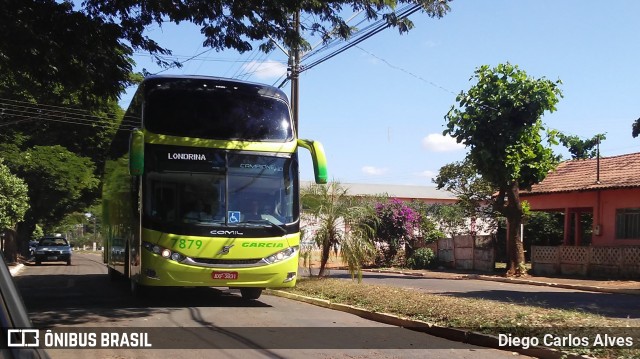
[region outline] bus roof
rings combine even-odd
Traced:
[[[168,83],[183,80],[201,80],[205,82],[219,84],[222,86],[236,86],[248,88],[252,88],[265,96],[279,98],[288,103],[288,96],[280,89],[270,85],[234,79],[221,77],[198,75],[152,75],[145,78],[140,86],[152,83]]]

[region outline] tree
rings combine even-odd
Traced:
[[[218,1],[154,1],[140,2],[109,0],[85,0],[83,3],[85,12],[91,17],[100,19],[106,23],[119,26],[124,38],[136,49],[146,50],[155,55],[159,64],[168,64],[160,55],[171,53],[143,33],[152,24],[161,27],[166,20],[174,23],[191,22],[197,25],[204,36],[203,46],[218,50],[234,49],[242,53],[253,49],[251,42],[260,42],[259,48],[266,53],[275,48],[274,40],[280,42],[291,48],[309,49],[310,45],[292,25],[292,14],[300,12],[307,21],[301,24],[302,30],[319,35],[326,41],[333,36],[347,39],[353,30],[342,17],[348,8],[354,11],[362,11],[368,20],[382,19],[391,26],[395,26],[402,34],[413,27],[413,23],[406,17],[399,17],[393,13],[398,4],[416,4],[416,10],[420,9],[432,17],[441,17],[449,11],[448,0],[422,0],[418,2],[406,0],[367,1],[363,0],[347,2],[341,1],[259,1],[255,0],[237,1],[228,0]]]
[[[90,108],[102,102],[104,98],[116,99],[129,83],[132,66],[132,49],[120,41],[123,35],[120,26],[103,21],[73,10],[73,3],[69,1],[59,3],[54,0],[3,0],[0,9],[0,31],[3,35],[3,40],[0,44],[0,93],[4,99],[17,99],[25,101],[41,100],[46,97],[50,103],[62,106],[78,104],[85,108]]]
[[[118,95],[132,82],[132,49],[122,41],[121,27],[73,10],[73,2],[57,2],[53,0],[3,0],[0,9],[0,27],[3,37],[0,48],[0,157],[6,158],[6,162],[13,172],[29,184],[30,210],[26,213],[25,222],[18,225],[18,241],[24,251],[34,225],[40,224],[49,230],[66,213],[85,206],[98,196],[96,177],[100,176],[108,144],[115,130],[115,121],[123,113],[117,104]]]
[[[54,0],[3,0],[0,9],[0,31],[3,35],[3,40],[0,44],[0,131],[0,143],[9,144],[21,151],[26,151],[36,146],[52,146],[59,145],[82,157],[90,157],[95,164],[91,166],[99,177],[108,144],[114,132],[116,119],[122,116],[122,111],[117,104],[118,97],[132,81],[132,49],[121,41],[120,27],[73,10],[73,3],[69,1],[59,3]],[[98,195],[96,191],[84,193],[83,201],[89,203]],[[0,152],[0,156],[10,156],[5,152]]]
[[[409,203],[409,206],[418,214],[419,218],[417,228],[417,235],[422,242],[422,244],[430,243],[436,241],[441,238],[444,238],[444,233],[438,228],[438,224],[434,218],[432,218],[430,211],[431,205],[418,200],[416,200]],[[417,245],[417,242],[413,243]]]
[[[477,169],[468,157],[465,160],[448,164],[440,168],[439,173],[433,181],[437,186],[438,189],[444,189],[455,194],[459,200],[455,205],[462,210],[463,215],[474,221],[480,217],[483,223],[493,223],[493,194],[498,190],[479,174]],[[437,211],[444,218],[450,217],[455,211],[446,207]]]
[[[79,210],[85,207],[79,199],[88,191],[93,190],[98,184],[98,180],[94,174],[94,165],[89,158],[77,156],[61,146],[36,146],[24,152],[19,150],[7,151],[5,147],[5,153],[12,153],[11,157],[6,158],[7,166],[27,183],[30,207],[25,216],[24,221],[18,225],[18,235],[20,248],[26,250],[26,244],[37,223],[46,228],[51,228],[61,220],[67,213]]]
[[[97,164],[96,168],[100,168],[108,139],[113,136],[116,119],[123,114],[117,103],[118,97],[132,81],[132,49],[121,42],[120,27],[72,10],[74,5],[70,2],[57,3],[53,0],[4,0],[0,9],[0,30],[4,40],[0,43],[0,104],[2,126],[0,142],[17,144],[23,150],[35,146],[61,145],[78,155],[91,157]]]
[[[557,163],[558,157],[553,155],[551,148],[542,144],[542,133],[545,129],[540,118],[547,111],[553,112],[561,94],[558,86],[562,82],[531,78],[516,66],[506,63],[493,68],[486,65],[479,67],[471,79],[477,81],[468,92],[461,92],[456,98],[459,107],[453,106],[446,116],[447,128],[442,134],[450,135],[469,149],[467,157],[477,169],[481,176],[491,184],[498,192],[493,208],[508,220],[507,252],[509,258],[508,275],[526,275],[523,245],[520,239],[520,227],[525,212],[519,197],[519,191],[541,181]],[[556,144],[553,131],[546,131],[549,144]]]
[[[598,157],[598,146],[600,142],[606,139],[606,134],[598,134],[589,139],[583,140],[578,136],[566,135],[562,133],[558,133],[558,138],[561,144],[567,148],[571,154],[573,159],[584,159]]]
[[[469,227],[466,222],[466,213],[464,208],[459,203],[449,204],[441,204],[438,203],[429,205],[426,210],[428,214],[437,224],[439,229],[444,235],[450,238],[460,235],[468,233]]]
[[[375,234],[373,215],[368,206],[356,206],[348,195],[348,191],[335,181],[325,185],[312,185],[302,191],[303,206],[314,218],[316,226],[315,241],[321,252],[321,263],[318,276],[324,276],[326,264],[332,251],[337,254],[339,250],[350,271],[353,279],[356,275],[359,281],[362,275],[361,271],[363,264],[373,259],[375,255],[373,244],[373,238]]]
[[[6,232],[7,241],[1,245],[6,257],[9,262],[15,262],[17,258],[17,248],[15,235],[15,227],[17,223],[23,219],[25,214],[29,207],[28,198],[28,188],[25,182],[13,174],[11,172],[7,166],[2,163],[2,159],[0,157],[0,233]]]

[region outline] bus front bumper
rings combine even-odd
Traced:
[[[148,264],[142,267],[139,279],[139,284],[150,286],[164,286],[187,287],[199,286],[210,287],[245,287],[276,288],[293,287],[297,281],[298,258],[297,254],[280,262],[250,267],[208,267],[196,266],[177,262],[163,258],[159,255],[142,251],[142,263]]]

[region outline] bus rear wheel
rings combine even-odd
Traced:
[[[241,295],[243,299],[248,300],[254,300],[258,299],[261,295],[262,291],[262,288],[240,288]]]

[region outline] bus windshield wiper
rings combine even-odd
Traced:
[[[261,219],[257,220],[249,220],[242,223],[251,224],[268,225],[272,228],[276,228],[280,230],[282,234],[286,234],[288,232],[287,231],[283,226],[273,222],[267,219]]]

